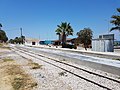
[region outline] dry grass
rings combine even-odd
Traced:
[[[14,89],[14,90],[18,90],[24,86],[24,80],[22,76],[17,77],[19,76],[15,77],[14,78],[14,79],[12,83],[12,85]]]
[[[41,65],[32,61],[33,60],[29,60],[29,61],[28,65],[32,68],[30,69],[42,69],[42,66],[44,65]]]
[[[4,44],[0,43],[0,47],[3,47],[3,45]]]
[[[8,58],[4,58],[3,60],[4,62],[11,61],[15,61],[12,59]]]
[[[16,77],[15,75],[13,82],[12,81],[12,85],[14,89],[15,90],[31,90],[38,85],[36,84],[38,83],[31,81],[28,77],[21,75],[17,75]]]
[[[7,49],[9,49],[8,45],[4,44],[6,45],[0,44],[0,49],[1,49],[0,51],[1,55],[4,54],[4,56],[5,57],[0,58],[0,90],[33,90],[37,85],[37,84],[34,79],[21,68],[21,66],[24,64],[18,64],[17,65],[16,60],[11,59],[9,56],[5,56],[6,55],[8,54],[5,54],[9,52],[10,54],[9,50]]]
[[[1,74],[2,78],[10,76],[8,77],[10,78],[6,78],[5,81],[10,81],[6,83],[10,83],[12,83],[8,85],[10,86],[11,84],[11,86],[13,89],[11,90],[33,90],[33,88],[37,86],[37,84],[29,75],[24,72],[26,71],[24,71],[19,67],[21,66],[15,63],[17,62],[11,62],[15,60],[9,58],[5,58],[3,59],[2,68],[0,69],[1,71],[0,72],[3,72]],[[1,81],[0,83],[4,83],[4,81]],[[4,90],[4,86],[3,89]]]
[[[32,81],[31,77],[24,72],[19,66],[20,65],[9,65],[6,72],[7,72],[9,76],[10,74],[13,78],[12,83],[11,81],[12,85],[12,86],[14,90],[32,90],[33,88],[33,87],[37,86],[37,83],[33,81]]]
[[[41,69],[42,67],[42,65],[40,65],[37,63],[31,63],[32,65],[32,69]]]
[[[2,43],[0,43],[0,48],[5,49],[6,49],[10,50],[10,46],[9,48],[8,44]]]
[[[66,61],[66,59],[62,59],[64,60],[60,60],[62,61]]]

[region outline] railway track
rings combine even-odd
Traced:
[[[94,72],[89,71],[85,69],[72,65],[68,63],[64,62],[58,60],[45,55],[36,53],[32,51],[28,51],[30,50],[24,48],[24,49],[20,47],[14,48],[16,47],[12,48],[12,50],[16,52],[20,52],[35,58],[38,59],[39,59],[58,68],[59,68],[69,73],[70,73],[75,76],[85,80],[88,82],[92,83],[104,89],[109,90],[118,90],[119,87],[120,89],[120,81],[109,77],[98,74]],[[80,72],[84,73],[90,76],[92,78],[85,77],[81,75],[76,72],[71,71],[71,67],[73,69],[75,69]],[[116,84],[116,88],[113,88],[112,86],[114,82],[115,86]],[[43,57],[48,59],[50,60],[41,59],[41,57]],[[103,83],[101,83],[101,79],[102,80],[106,81]],[[96,77],[96,80],[92,80],[93,77],[95,79]],[[27,57],[22,56],[22,57],[26,58]],[[110,85],[111,84],[112,82],[112,85]],[[109,82],[109,85],[108,84]]]

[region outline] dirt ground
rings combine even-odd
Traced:
[[[22,64],[18,64],[13,58],[10,57],[14,56],[12,52],[9,47],[0,47],[0,90],[33,90],[37,85],[37,84],[33,78],[29,75],[21,68],[22,66]],[[13,55],[10,55],[11,54]]]

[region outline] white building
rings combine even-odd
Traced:
[[[92,51],[106,52],[114,52],[114,34],[108,34],[104,35],[100,35],[98,39],[92,39]]]
[[[113,40],[109,39],[93,39],[92,42],[92,51],[106,52],[114,52]]]
[[[39,41],[41,41],[39,39],[31,38],[25,38],[25,45],[39,45]]]

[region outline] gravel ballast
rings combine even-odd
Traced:
[[[37,90],[62,90],[60,89],[67,90],[85,90],[83,89],[88,90],[103,90],[105,89],[100,87],[96,85],[95,85],[92,83],[88,82],[73,75],[60,69],[53,66],[42,61],[41,61],[42,59],[48,61],[50,61],[50,62],[65,68],[68,69],[73,72],[79,74],[77,75],[85,76],[83,77],[88,78],[94,81],[98,81],[96,82],[99,83],[105,86],[110,88],[112,90],[118,90],[120,87],[120,85],[117,83],[109,81],[110,80],[100,78],[96,76],[92,75],[89,74],[75,69],[70,67],[68,67],[53,61],[51,61],[50,60],[43,57],[39,57],[41,59],[37,59],[27,55],[19,52],[17,50],[17,54],[18,53],[25,57],[30,59],[34,62],[38,63],[38,64],[42,65],[42,69],[32,70],[27,71],[34,77],[35,77],[37,81],[38,79],[38,85],[39,89]],[[66,62],[77,66],[78,66],[82,68],[84,68],[91,71],[95,72],[99,74],[101,74],[106,76],[106,75],[111,78],[118,80],[119,76],[108,73],[98,70],[97,70],[83,66],[77,65],[73,63],[69,62]],[[35,56],[37,57],[39,56]]]

